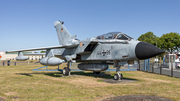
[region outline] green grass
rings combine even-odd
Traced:
[[[71,75],[77,75],[73,77],[58,77],[63,74],[60,72],[36,72],[31,70],[42,66],[40,65],[25,65],[21,66],[0,66],[0,96],[8,101],[11,100],[26,101],[30,100],[30,101],[34,100],[49,101],[58,101],[62,100],[71,101],[82,101],[86,100],[87,101],[102,100],[108,97],[126,95],[148,95],[159,96],[169,98],[178,101],[180,98],[180,78],[174,78],[162,75],[154,74],[138,71],[126,71],[122,72],[124,78],[128,79],[137,80],[136,82],[128,83],[124,83],[112,84],[104,82],[103,79],[112,79],[115,72],[102,72],[111,75],[96,77],[90,74],[93,72],[72,72]],[[48,67],[54,69],[58,67],[56,67]],[[64,63],[61,68],[62,68],[66,65]]]

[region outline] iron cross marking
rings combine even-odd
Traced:
[[[102,53],[104,57],[106,55],[106,53],[103,49],[103,52]]]

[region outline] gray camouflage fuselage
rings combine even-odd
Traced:
[[[140,42],[133,39],[129,41],[130,40],[118,40],[114,39],[110,40],[100,40],[86,39],[88,40],[81,41],[78,47],[65,49],[55,49],[54,51],[54,55],[61,58],[66,60],[65,56],[70,55],[68,56],[73,56],[75,53],[74,59],[79,62],[84,61],[84,62],[87,61],[110,61],[117,60],[121,61],[134,60],[138,60],[137,56],[136,58],[135,49],[136,45]],[[81,44],[82,42],[82,46]]]

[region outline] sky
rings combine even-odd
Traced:
[[[116,32],[114,31],[122,32],[136,39],[143,34],[150,31],[154,33],[156,36],[160,37],[164,34],[172,32],[180,33],[180,0],[0,0],[0,51],[6,51],[23,49],[32,48],[55,46],[60,45],[57,37],[56,30],[54,27],[54,22],[58,20],[64,21],[64,25],[71,35],[77,35],[77,39],[83,40],[87,38],[91,38],[96,36],[110,32]]]

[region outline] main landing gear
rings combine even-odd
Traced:
[[[69,76],[70,74],[71,68],[70,70],[71,66],[71,62],[68,62],[67,65],[67,67],[64,67],[63,70],[63,75],[65,76]],[[69,69],[69,67],[70,67],[70,68]]]

